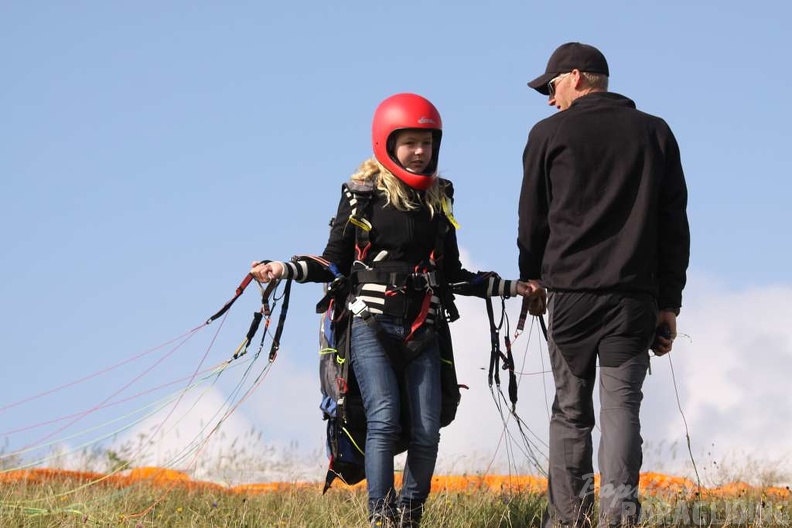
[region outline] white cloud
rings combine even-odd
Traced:
[[[749,458],[767,468],[775,467],[788,473],[792,468],[789,461],[792,450],[788,439],[792,436],[792,402],[788,389],[788,374],[792,369],[792,336],[786,327],[792,315],[792,287],[786,285],[748,288],[737,291],[705,277],[694,274],[686,291],[685,304],[679,320],[678,332],[687,334],[676,341],[672,359],[683,410],[689,423],[694,455],[701,467],[723,466],[724,461],[737,466]],[[644,414],[645,429],[651,434],[665,438],[669,442],[683,442],[682,418],[678,410],[662,422],[649,419],[652,410],[676,405],[670,363],[661,359],[652,361],[656,375],[647,384],[647,408]]]
[[[169,407],[140,423],[128,434],[120,438],[110,446],[123,459],[132,460],[134,466],[160,466],[185,471],[197,479],[236,484],[251,482],[306,480],[316,479],[320,469],[315,460],[307,460],[294,443],[283,442],[266,436],[255,421],[248,418],[236,405],[240,397],[230,400],[214,386],[195,392],[186,393],[176,407]]]

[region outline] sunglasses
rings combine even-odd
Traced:
[[[561,74],[550,80],[547,84],[548,91],[550,97],[553,97],[555,93],[555,84],[562,79],[567,76],[573,72],[566,72],[568,73]]]

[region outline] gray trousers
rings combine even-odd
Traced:
[[[594,483],[592,433],[595,422],[593,391],[599,359],[600,422],[601,436],[598,455],[600,474],[600,526],[627,526],[637,523],[640,513],[640,503],[637,496],[642,454],[639,416],[643,385],[649,362],[648,348],[654,335],[657,315],[656,303],[650,295],[601,294],[586,292],[551,292],[548,302],[549,317],[548,344],[556,390],[549,433],[549,455],[548,508],[543,523],[543,527],[564,526],[585,527],[593,525],[594,503]]]

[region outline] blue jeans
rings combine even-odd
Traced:
[[[395,513],[396,494],[394,488],[394,459],[397,442],[401,434],[400,416],[402,398],[399,381],[391,360],[376,334],[362,319],[355,317],[352,324],[351,341],[351,361],[360,389],[367,421],[367,435],[365,449],[365,466],[369,497],[369,513],[379,512],[389,516]],[[409,407],[411,431],[399,502],[401,507],[413,510],[421,508],[429,494],[438,451],[439,439],[441,399],[439,344],[435,339],[416,357],[407,364],[404,370],[405,399]],[[403,319],[385,316],[376,316],[379,324],[389,334],[402,338],[406,335]]]

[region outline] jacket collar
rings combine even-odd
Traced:
[[[613,92],[593,92],[582,96],[573,101],[569,108],[573,108],[578,106],[587,107],[594,105],[600,105],[619,106],[632,108],[636,108],[634,101],[620,94]]]

